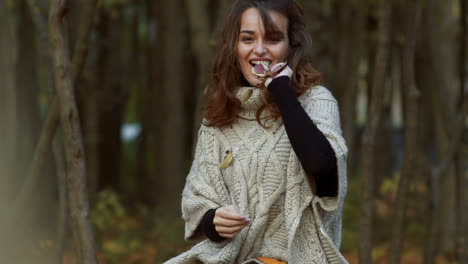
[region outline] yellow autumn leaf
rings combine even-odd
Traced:
[[[241,97],[241,101],[244,102],[246,102],[251,96],[253,92],[253,90],[252,89],[248,89],[244,91]]]
[[[231,152],[228,152],[222,163],[220,164],[219,168],[226,168],[230,166],[232,162],[233,158],[233,156]]]

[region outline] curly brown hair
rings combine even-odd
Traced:
[[[240,69],[236,51],[241,23],[241,16],[244,11],[250,8],[256,8],[260,13],[265,29],[266,37],[279,31],[270,18],[268,11],[275,11],[285,16],[288,21],[288,33],[290,52],[287,57],[287,61],[294,73],[291,80],[297,96],[299,96],[312,86],[318,84],[321,80],[321,73],[314,69],[310,61],[305,54],[311,43],[310,35],[306,32],[303,20],[303,10],[294,0],[237,0],[232,7],[225,21],[222,36],[222,43],[214,58],[207,88],[208,99],[204,111],[204,118],[203,125],[208,126],[223,127],[229,125],[236,120],[241,109],[241,102],[236,96],[236,90],[246,82]],[[256,117],[259,124],[266,127],[260,120],[261,112],[267,109],[271,112],[270,118],[276,119],[280,117],[280,113],[270,94],[266,91],[265,104],[257,110]]]

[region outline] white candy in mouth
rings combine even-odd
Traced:
[[[265,69],[259,69],[258,68],[257,64],[255,67],[254,65],[251,69],[252,74],[253,74],[259,77],[265,77],[266,75],[266,71],[263,70]],[[258,70],[258,73],[257,71]]]
[[[258,83],[254,86],[260,87],[266,79],[268,77],[274,78],[276,76],[287,66],[287,62],[281,62],[274,65],[270,68],[269,66],[271,62],[267,61],[252,61],[251,63],[255,65],[251,68],[251,70],[252,74],[256,75],[258,78]]]
[[[268,61],[252,61],[255,65],[252,67],[251,72],[255,75],[259,77],[265,77],[270,70],[269,66],[270,62]]]
[[[269,66],[270,62],[268,61],[260,61],[260,63],[263,67],[265,70],[265,71],[269,71]]]

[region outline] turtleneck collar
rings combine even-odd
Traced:
[[[242,109],[238,116],[245,119],[251,120],[255,120],[257,111],[265,102],[263,89],[255,87],[240,87],[236,93],[236,97],[241,101],[241,105]],[[266,109],[262,112],[261,117],[262,119],[268,117],[268,112]]]

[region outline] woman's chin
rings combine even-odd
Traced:
[[[251,86],[262,89],[265,88],[264,82],[262,81],[260,81],[256,83]]]
[[[265,88],[264,80],[260,80],[256,78],[254,79],[249,79],[248,82],[251,86],[259,88]]]

